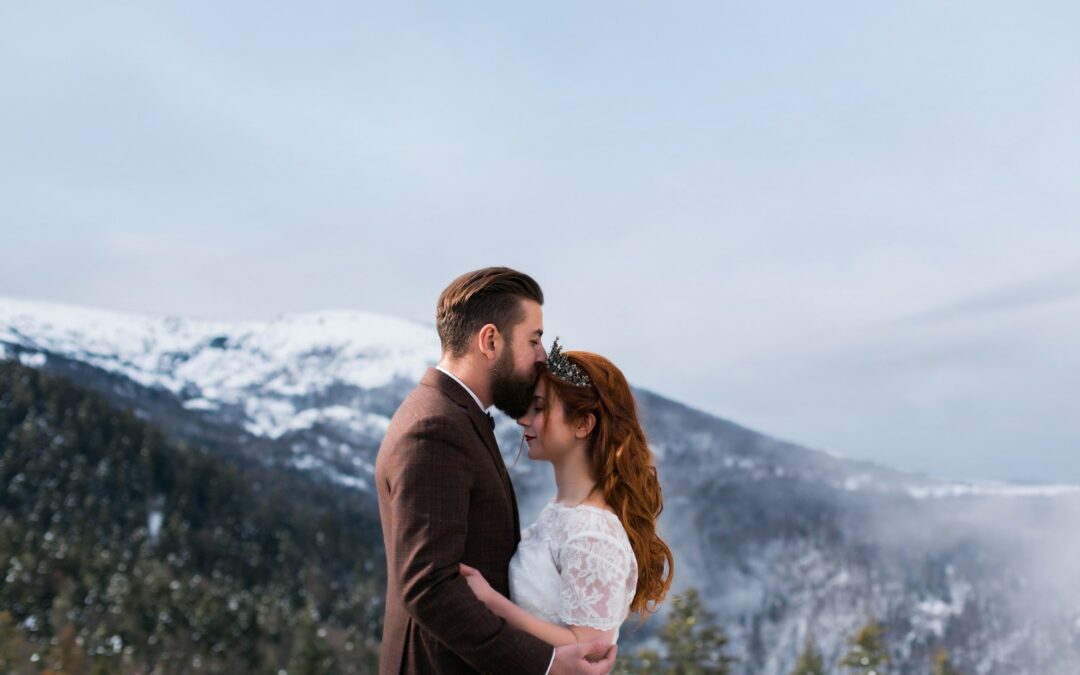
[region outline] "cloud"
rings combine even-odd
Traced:
[[[1029,282],[1002,287],[927,311],[905,317],[901,322],[920,323],[979,317],[990,314],[1022,311],[1074,298],[1080,295],[1080,268]]]

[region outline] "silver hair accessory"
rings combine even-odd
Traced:
[[[586,373],[562,353],[562,348],[556,337],[550,350],[547,361],[547,370],[557,378],[573,386],[581,388],[592,386],[592,382]]]

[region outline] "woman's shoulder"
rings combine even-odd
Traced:
[[[632,546],[621,522],[615,512],[607,508],[586,504],[569,506],[552,503],[554,532],[551,540],[553,557],[566,569],[595,572],[601,569],[606,570],[603,574],[614,582],[627,577],[631,585],[636,584],[637,565]]]
[[[628,543],[628,538],[620,520],[615,512],[605,505],[586,503],[574,505],[567,505],[552,501],[549,506],[552,510],[557,529],[563,542],[584,538],[595,538],[608,539],[617,544]]]

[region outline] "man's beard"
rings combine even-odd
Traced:
[[[513,369],[514,360],[511,352],[508,348],[492,370],[492,393],[494,406],[514,419],[522,417],[527,411],[532,402],[535,388],[540,372],[539,365],[526,375],[516,374]]]

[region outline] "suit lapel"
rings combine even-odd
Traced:
[[[515,493],[493,431],[490,419],[479,407],[468,392],[459,384],[439,370],[432,368],[427,371],[421,382],[436,387],[458,405],[465,410],[476,432],[482,440],[503,481],[504,487],[513,509],[516,536],[520,536],[520,531]]]
[[[520,523],[515,491],[492,428],[491,421],[486,414],[481,411],[470,398],[468,407],[470,419],[475,429],[483,439],[502,480],[504,489],[511,505],[513,521],[513,534],[515,545],[520,541]]]
[[[515,545],[520,542],[521,534],[521,530],[518,507],[512,481],[509,477],[508,472],[505,473],[505,482],[509,491],[512,508],[513,520],[513,529]]]

